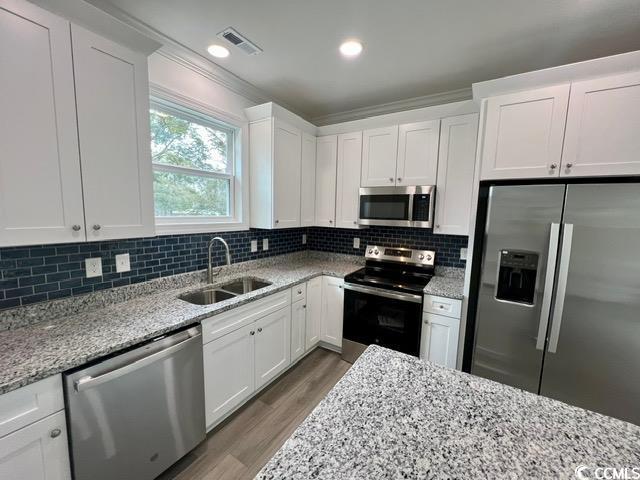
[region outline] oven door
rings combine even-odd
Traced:
[[[347,283],[344,284],[344,294],[343,358],[348,361],[353,362],[369,344],[375,344],[415,356],[419,356],[421,327],[422,305],[422,296]]]
[[[359,199],[359,224],[366,225],[401,226],[408,227],[412,225],[411,221],[412,217],[413,204],[412,200],[413,192],[413,188],[379,187],[372,188],[361,188]]]

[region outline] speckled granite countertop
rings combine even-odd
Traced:
[[[424,294],[439,296],[462,300],[463,298],[464,280],[465,270],[461,268],[443,267],[436,267],[436,274],[425,287]]]
[[[640,467],[640,427],[484,379],[434,365],[406,355],[371,345],[361,357],[255,478],[262,479],[306,480],[310,478],[325,479],[423,479],[446,478],[573,478],[576,467],[586,466],[585,478],[593,478],[593,468],[597,466],[621,467]]]
[[[217,277],[214,284],[222,284],[239,277],[249,276],[271,281],[271,286],[215,304],[206,306],[193,305],[177,298],[179,294],[203,287],[201,273],[185,277],[190,285],[176,288],[147,294],[123,302],[113,303],[104,299],[102,308],[95,308],[54,319],[0,332],[0,395],[7,392],[57,373],[62,372],[160,335],[200,321],[211,316],[290,287],[322,274],[341,277],[361,267],[353,257],[333,255],[301,255],[293,254],[273,258],[258,268],[248,269],[239,264],[228,274]],[[36,316],[39,308],[51,314],[59,314],[62,307],[74,311],[74,302],[87,302],[84,297],[68,299],[55,308],[45,304],[29,309],[31,315]],[[20,310],[15,310],[13,322],[19,321]],[[118,292],[108,292],[104,294],[114,296]],[[256,263],[245,262],[250,266]]]

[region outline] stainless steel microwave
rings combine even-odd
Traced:
[[[366,225],[399,226],[406,227],[432,228],[433,222],[435,191],[435,186],[410,186],[406,187],[383,187],[359,188],[359,224]]]

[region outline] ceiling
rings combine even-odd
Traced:
[[[640,0],[315,0],[111,0],[100,0],[118,8],[161,33],[209,59],[310,119],[349,110],[470,87],[472,83],[533,70],[640,49]],[[215,34],[232,25],[265,51],[260,55],[249,56],[230,45],[231,55],[225,59],[214,59],[205,52],[208,44],[225,42]],[[360,58],[348,60],[338,54],[338,45],[349,36],[364,42],[364,50]]]

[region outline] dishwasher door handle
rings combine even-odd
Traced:
[[[88,389],[116,379],[153,363],[159,360],[167,357],[189,346],[192,342],[201,338],[201,333],[191,335],[186,339],[175,344],[125,365],[121,367],[103,374],[96,377],[89,376],[85,376],[74,382],[74,387],[76,392],[81,392]]]

